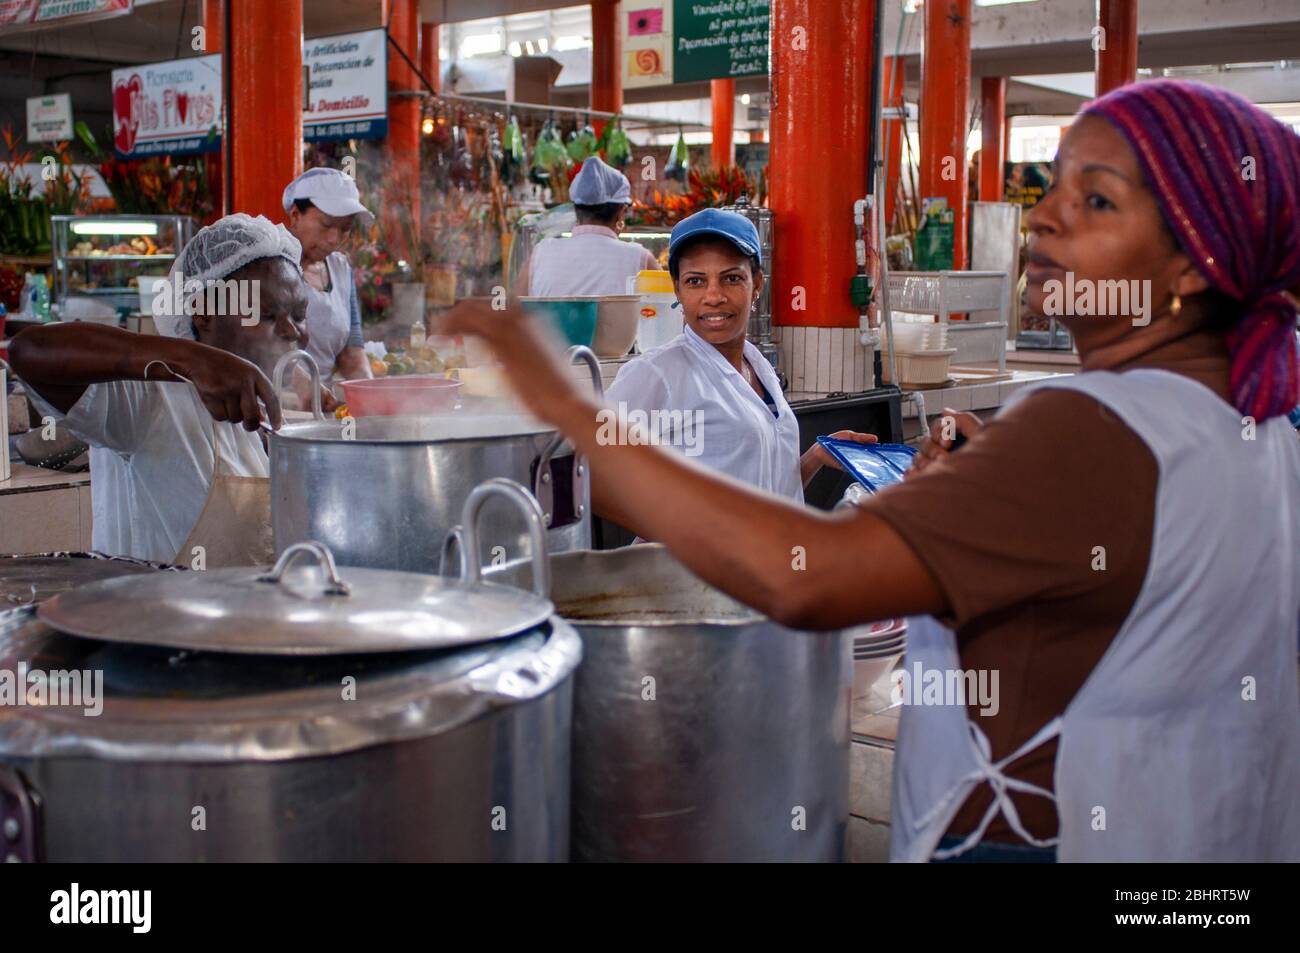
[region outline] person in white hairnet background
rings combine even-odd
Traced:
[[[630,182],[622,173],[595,156],[587,159],[569,187],[577,221],[570,237],[544,239],[534,250],[516,285],[515,294],[552,297],[571,296],[621,295],[627,293],[627,279],[644,270],[655,270],[659,267],[653,255],[640,244],[619,239],[631,200]]]
[[[370,226],[375,216],[361,204],[354,179],[337,169],[320,167],[307,170],[286,186],[282,199],[286,226],[302,246],[301,266],[308,289],[308,327],[310,342],[308,350],[325,380],[333,373],[345,381],[372,377],[364,349],[359,304],[349,259],[340,249],[348,242],[355,225]],[[332,410],[335,402],[332,396],[325,400],[325,410]]]
[[[200,230],[182,251],[171,275],[183,307],[154,309],[160,336],[140,335],[112,327],[79,323],[38,326],[18,334],[10,344],[10,362],[42,415],[51,415],[90,447],[94,550],[198,568],[261,564],[271,561],[269,462],[258,428],[264,416],[275,429],[281,424],[280,405],[268,376],[282,354],[307,344],[307,296],[300,269],[301,247],[285,227],[240,213],[228,216]],[[218,281],[235,282],[236,295],[204,293]],[[251,313],[228,313],[231,300],[244,302]]]

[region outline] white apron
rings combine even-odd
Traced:
[[[323,378],[328,378],[333,371],[337,358],[346,346],[351,330],[351,299],[352,279],[346,257],[338,252],[329,255],[325,260],[331,286],[328,292],[319,291],[304,280],[308,298],[307,327],[309,340],[307,350],[316,362]]]
[[[271,518],[270,478],[241,476],[228,472],[221,458],[215,431],[217,421],[213,421],[213,477],[206,501],[193,528],[173,559],[176,565],[195,567],[198,547],[202,547],[202,567],[206,569],[267,565],[273,562],[274,552]]]
[[[1039,846],[1056,845],[1059,861],[1300,861],[1300,693],[1297,689],[1295,642],[1300,609],[1300,442],[1283,417],[1258,425],[1254,440],[1244,440],[1241,416],[1201,384],[1158,369],[1119,373],[1095,372],[1039,385],[1079,391],[1105,404],[1147,444],[1159,466],[1151,565],[1132,610],[1101,660],[1066,709],[1011,756],[993,763],[987,739],[964,705],[904,705],[897,738],[891,822],[891,860],[917,862],[960,853],[976,844],[999,809],[1022,839]],[[1050,793],[1002,775],[1005,765],[1059,735],[1054,781],[1060,837],[1045,843],[1028,838],[1007,790]],[[906,665],[946,671],[961,668],[954,634],[929,617],[910,619]],[[990,783],[995,800],[978,829],[953,852],[935,849],[971,789]],[[1118,474],[1114,492],[1126,492]]]

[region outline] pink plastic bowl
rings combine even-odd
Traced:
[[[463,385],[460,380],[439,376],[405,376],[392,378],[362,379],[341,382],[345,400],[352,417],[414,415],[436,413],[454,409],[458,392]]]

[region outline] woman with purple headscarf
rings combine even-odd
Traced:
[[[1295,302],[1284,293],[1300,286],[1300,137],[1245,100],[1203,85],[1154,80],[1130,85],[1090,104],[1062,141],[1053,186],[1029,217],[1028,294],[1033,311],[1058,315],[1077,341],[1083,372],[1026,389],[983,426],[972,415],[944,415],[907,479],[850,512],[817,513],[722,480],[652,446],[601,443],[597,408],[537,346],[523,316],[463,304],[449,317],[448,330],[479,334],[493,345],[520,396],[591,459],[596,508],[668,548],[705,580],[784,623],[803,628],[832,628],[910,614],[892,802],[891,851],[895,860],[1300,860],[1300,702],[1294,665],[1300,602],[1300,443],[1285,416],[1299,401]]]

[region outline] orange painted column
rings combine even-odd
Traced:
[[[774,249],[773,321],[782,326],[857,327],[859,316],[850,299],[849,286],[855,270],[853,204],[868,192],[867,132],[870,121],[871,30],[875,0],[783,0],[772,5],[771,90],[769,200],[778,234]]]
[[[1007,144],[1005,140],[1005,103],[1007,82],[1005,77],[984,77],[981,81],[981,98],[982,110],[981,131],[982,135],[979,192],[979,202],[1002,202],[1003,180],[1003,168]]]
[[[593,35],[592,68],[590,95],[590,105],[593,110],[614,113],[620,112],[623,107],[623,93],[621,79],[621,37],[619,28],[617,0],[594,0],[590,3]]]
[[[223,47],[222,39],[224,31],[224,12],[222,0],[203,0],[201,15],[201,24],[204,30],[203,54],[221,53]],[[203,155],[204,172],[212,195],[216,218],[225,215],[224,200],[225,195],[224,182],[224,165],[221,152],[214,152]]]
[[[966,269],[968,179],[965,147],[968,124],[968,105],[970,90],[970,28],[971,0],[930,0],[924,6],[924,42],[920,112],[920,200],[943,197],[954,212],[954,270]]]
[[[716,79],[711,81],[712,133],[712,163],[715,169],[734,164],[734,121],[735,83],[733,79]]]
[[[420,57],[421,71],[432,86],[435,92],[441,92],[439,47],[440,43],[440,28],[438,23],[420,23]]]
[[[1097,47],[1095,57],[1096,95],[1100,96],[1136,79],[1138,38],[1137,19],[1138,0],[1098,0],[1098,26],[1102,29],[1093,45]],[[1104,38],[1104,50],[1101,42]]]
[[[902,136],[904,120],[886,120],[883,140],[886,181],[884,187],[884,193],[887,229],[892,225],[898,194],[902,157]],[[884,60],[883,94],[882,101],[885,109],[901,108],[904,103],[905,64],[901,58],[887,56]]]
[[[302,72],[302,0],[278,0],[273,5],[257,0],[226,0],[230,5],[230,33],[223,67],[229,70],[230,95],[226,105],[231,181],[230,210],[282,220],[281,196],[285,185],[302,171],[302,115],[303,99]]]
[[[382,11],[391,36],[388,53],[388,129],[385,145],[389,161],[385,176],[381,222],[383,237],[388,246],[409,262],[414,262],[419,252],[415,244],[419,237],[421,220],[419,180],[420,168],[421,85],[418,77],[392,45],[394,41],[413,62],[419,62],[419,29],[418,0],[385,0]]]

